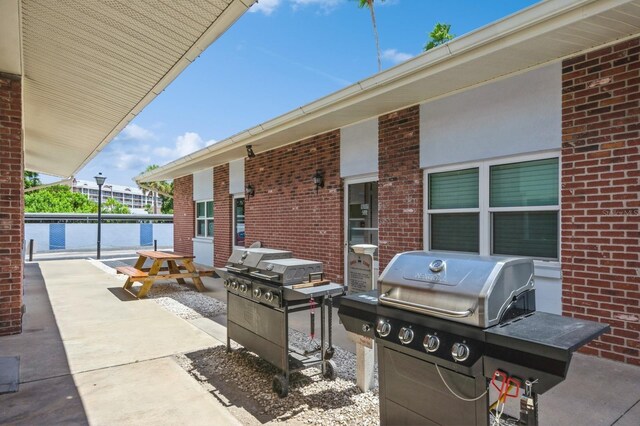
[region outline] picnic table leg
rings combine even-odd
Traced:
[[[145,262],[147,258],[144,256],[139,256],[139,257],[134,266],[137,269],[141,269]],[[133,282],[130,276],[128,276],[123,287],[124,289],[129,291],[131,288],[133,284]]]
[[[144,280],[142,286],[137,295],[138,298],[142,298],[146,296],[152,285],[154,281],[156,276],[161,268],[162,260],[155,259],[150,269],[148,274],[148,278]]]
[[[173,260],[168,260],[168,264],[169,272],[172,274],[180,274],[180,270],[177,265],[177,263]],[[177,282],[182,285],[186,284],[185,280],[182,278],[176,278]]]
[[[197,271],[195,267],[190,259],[185,259],[184,258],[183,263],[188,272],[189,272],[196,275],[192,277],[192,280],[196,288],[199,292],[202,292],[206,290],[206,289],[202,282],[201,277],[197,276]]]

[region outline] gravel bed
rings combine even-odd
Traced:
[[[333,381],[324,379],[319,368],[310,368],[290,376],[289,396],[280,399],[272,390],[272,379],[280,371],[257,356],[233,343],[232,352],[228,353],[224,345],[175,357],[178,363],[194,377],[206,389],[224,402],[233,414],[245,425],[275,424],[352,425],[377,425],[379,421],[377,370],[375,379],[376,387],[370,392],[360,392],[355,383],[355,355],[336,346],[333,358],[337,366],[337,379]],[[226,303],[173,282],[156,282],[148,293],[148,297],[170,312],[184,319],[210,318],[226,313]],[[318,339],[312,341],[308,335],[299,331],[289,329],[290,347],[300,352],[317,348],[320,343]]]
[[[291,375],[289,393],[286,398],[279,398],[272,390],[272,378],[280,371],[254,354],[244,350],[236,350],[228,354],[224,345],[182,356],[179,363],[195,377],[210,392],[216,393],[231,406],[242,407],[254,419],[248,419],[233,412],[244,424],[301,424],[324,425],[375,425],[379,424],[378,395],[377,389],[367,392],[361,392],[352,380],[347,379],[346,368],[338,368],[338,378],[333,381],[323,379],[319,369],[311,368]]]
[[[212,318],[222,314],[226,314],[226,304],[212,297],[192,290],[184,286],[174,282],[156,282],[151,288],[147,296],[169,312],[173,313],[183,319],[190,320],[201,318]]]

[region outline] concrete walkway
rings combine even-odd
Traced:
[[[122,284],[121,278],[107,274],[86,260],[69,260],[27,265],[25,283],[28,305],[23,334],[0,338],[0,356],[21,356],[21,381],[19,393],[0,395],[0,424],[152,424],[156,425],[189,424],[239,424],[220,403],[208,393],[174,361],[173,355],[190,352],[218,345],[222,342],[163,309],[151,300],[121,301],[115,294]]]

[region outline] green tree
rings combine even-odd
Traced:
[[[24,171],[24,187],[25,189],[34,187],[38,186],[42,184],[38,173],[29,171]]]
[[[145,209],[150,213],[157,213],[158,211],[156,204],[156,197],[159,195],[162,204],[160,210],[163,213],[173,213],[173,182],[163,181],[156,181],[154,182],[147,182],[142,186],[138,184],[139,187],[144,194],[153,196],[154,204],[148,208],[145,205]],[[145,173],[160,167],[156,164],[152,164],[145,169]]]
[[[424,47],[424,51],[427,51],[433,48],[444,44],[453,39],[456,36],[450,33],[451,25],[442,23],[436,23],[433,29],[429,34],[430,39]]]
[[[102,204],[102,213],[121,214],[129,214],[130,212],[129,208],[119,202],[113,198],[109,198],[104,202]]]
[[[68,186],[61,185],[57,185],[30,192],[25,194],[25,211],[37,213],[97,213],[97,204],[89,199],[86,195],[72,192]]]
[[[379,43],[379,38],[374,8],[374,0],[358,0],[358,8],[368,8],[370,12],[376,48],[377,55],[378,71],[381,72],[381,53]],[[386,0],[380,0],[380,2],[384,2]]]

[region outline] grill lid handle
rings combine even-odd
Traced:
[[[247,267],[237,267],[229,265],[226,266],[227,270],[237,273],[243,273],[248,272],[249,268]]]
[[[456,318],[464,318],[472,315],[474,311],[473,307],[464,311],[455,311],[434,307],[418,304],[412,302],[404,301],[389,297],[386,293],[380,295],[379,298],[380,302],[393,306],[410,310],[415,312],[433,315],[433,314]]]

